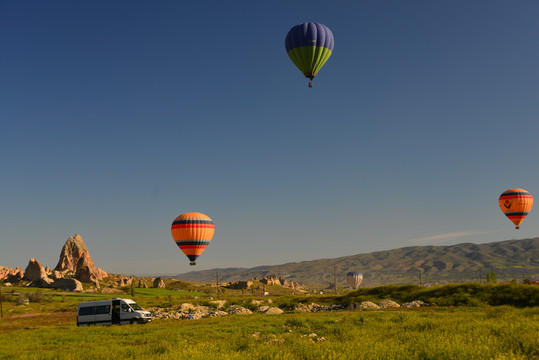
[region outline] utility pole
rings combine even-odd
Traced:
[[[3,308],[2,291],[2,286],[0,286],[0,318],[3,318]]]
[[[482,283],[482,277],[481,270],[479,270],[479,279],[481,285]]]
[[[218,273],[216,270],[216,298],[218,298],[219,294],[219,280]]]
[[[422,269],[419,269],[419,286],[422,286]]]
[[[338,296],[337,282],[336,277],[336,265],[334,268],[334,280],[335,292]]]

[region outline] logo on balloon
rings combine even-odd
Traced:
[[[504,205],[507,209],[511,209],[510,208],[512,204],[510,200],[505,200]]]

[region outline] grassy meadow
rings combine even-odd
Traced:
[[[268,315],[256,313],[251,315],[233,315],[195,320],[157,320],[145,325],[102,326],[76,327],[75,310],[78,302],[96,298],[97,294],[79,294],[67,297],[65,293],[51,291],[42,301],[31,302],[27,305],[17,305],[17,301],[3,301],[4,318],[0,322],[0,359],[289,359],[539,359],[539,307],[515,305],[489,305],[490,297],[497,292],[505,299],[508,290],[500,285],[480,288],[462,286],[433,289],[424,296],[438,297],[440,291],[452,292],[455,301],[468,298],[467,304],[459,306],[449,305],[407,309],[338,311],[310,313],[288,311],[280,315]],[[408,296],[421,297],[423,289],[400,287],[382,287],[378,288],[366,288],[340,296],[285,296],[273,298],[273,305],[286,309],[299,302],[333,303],[364,300],[375,301],[384,298],[398,299],[398,293],[421,292]],[[144,293],[136,294],[136,301],[144,307],[160,305],[165,307],[184,302],[208,302],[208,296],[196,299],[191,294],[169,295],[155,289],[144,289]],[[516,286],[513,291],[537,298],[536,286],[526,288]],[[230,297],[229,302],[247,304],[254,297]],[[113,297],[100,295],[103,299]],[[122,294],[113,296],[130,297]]]

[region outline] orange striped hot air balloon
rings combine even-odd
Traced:
[[[515,228],[518,229],[520,224],[526,217],[531,210],[533,203],[533,196],[527,191],[520,188],[513,188],[502,193],[499,199],[499,205],[503,213],[515,224]]]
[[[189,212],[176,217],[172,224],[171,229],[172,236],[175,242],[178,246],[190,260],[190,265],[196,265],[196,260],[206,248],[213,238],[214,232],[214,225],[212,219],[206,215],[196,212]]]

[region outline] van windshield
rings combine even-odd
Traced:
[[[134,303],[128,303],[130,307],[131,306],[134,310],[143,310],[138,304]]]

